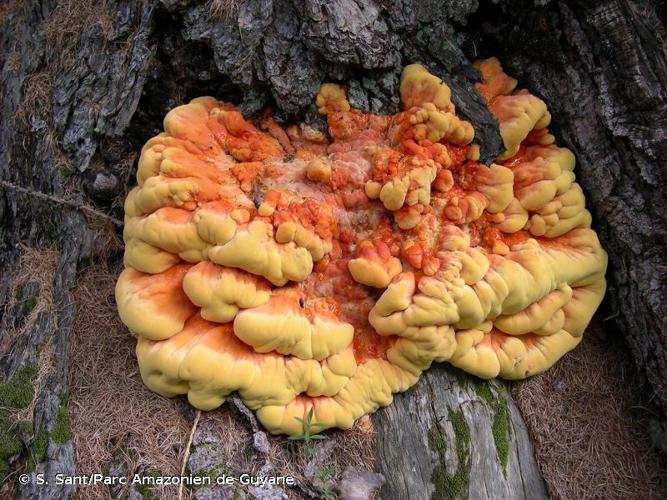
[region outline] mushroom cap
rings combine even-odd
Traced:
[[[543,101],[520,89],[495,58],[475,63],[483,80],[476,86],[499,122],[505,149],[492,165],[481,165],[472,125],[457,116],[450,87],[420,64],[409,65],[402,72],[400,94],[403,111],[385,117],[353,109],[342,86],[324,83],[315,99],[319,112],[327,117],[328,137],[306,125],[282,127],[268,114],[246,120],[233,105],[204,96],[167,113],[163,132],[148,141],[140,154],[136,185],[125,200],[125,267],[115,287],[119,316],[137,338],[137,356],[142,378],[150,389],[167,397],[186,395],[192,405],[205,411],[218,407],[235,391],[270,432],[300,435],[305,430],[301,421],[312,409],[317,431],[331,427],[350,428],[356,420],[392,402],[393,394],[407,390],[433,362],[447,362],[479,377],[519,379],[544,371],[578,344],[605,291],[606,255],[594,233],[581,188],[575,181],[573,153],[556,145],[548,129],[550,115]]]

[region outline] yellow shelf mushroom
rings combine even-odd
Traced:
[[[125,268],[115,288],[120,317],[137,339],[137,356],[142,377],[149,389],[168,397],[185,394],[193,406],[207,411],[220,406],[229,394],[236,391],[269,431],[294,435],[303,432],[299,420],[313,410],[313,422],[325,427],[350,428],[358,418],[392,402],[393,394],[407,390],[433,362],[448,362],[479,377],[519,379],[544,371],[578,344],[605,291],[606,255],[590,225],[592,220],[574,175],[575,158],[569,150],[557,147],[547,127],[551,118],[544,102],[524,90],[516,90],[517,82],[505,74],[496,58],[475,62],[483,77],[477,88],[499,122],[505,149],[492,165],[481,165],[472,125],[458,117],[449,87],[420,64],[405,67],[400,89],[403,111],[391,116],[374,115],[352,108],[341,85],[324,84],[315,102],[327,119],[331,140],[305,125],[282,128],[268,116],[246,121],[234,106],[205,96],[173,110],[164,118],[164,132],[146,142],[139,161],[136,185],[125,202]]]

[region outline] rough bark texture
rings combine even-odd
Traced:
[[[665,57],[664,17],[660,18],[653,2],[620,0],[553,2],[543,9],[520,8],[516,5],[506,11],[491,12],[470,21],[480,28],[480,45],[487,54],[496,51],[510,73],[517,75],[524,85],[547,102],[553,117],[552,128],[561,143],[577,154],[577,179],[585,190],[597,232],[609,255],[608,294],[616,325],[625,336],[639,369],[646,375],[653,392],[651,398],[662,409],[662,417],[654,421],[654,439],[663,450],[667,450],[667,430],[663,419],[667,408],[667,213],[665,201],[667,142],[667,65]],[[504,17],[521,28],[513,31],[492,27]]]
[[[311,102],[322,81],[344,81],[355,106],[379,112],[396,111],[401,65],[421,61],[450,85],[459,111],[474,124],[484,160],[493,159],[501,145],[496,124],[471,84],[477,75],[467,57],[498,55],[523,84],[546,100],[555,119],[554,128],[559,140],[576,152],[579,163],[577,174],[586,192],[611,263],[609,297],[638,364],[645,371],[663,408],[667,408],[666,306],[665,213],[660,191],[665,179],[665,62],[659,36],[663,29],[652,6],[626,1],[509,2],[506,10],[492,2],[441,0],[251,0],[240,3],[179,0],[109,1],[40,0],[7,2],[0,10],[0,194],[0,303],[9,304],[16,291],[10,286],[23,246],[57,248],[60,257],[53,275],[53,307],[40,311],[37,320],[26,323],[24,307],[1,309],[1,367],[8,377],[27,364],[38,363],[44,346],[53,348],[51,363],[36,390],[32,430],[20,436],[29,450],[38,435],[48,433],[48,451],[37,459],[33,472],[72,474],[75,467],[72,443],[52,436],[67,392],[68,341],[75,312],[71,291],[76,284],[77,266],[89,259],[121,257],[105,248],[100,233],[118,228],[122,213],[120,202],[133,182],[133,163],[142,144],[159,130],[166,110],[196,96],[208,94],[239,103],[247,114],[270,104],[282,120],[304,119],[322,126]],[[508,496],[539,496],[543,490],[521,419],[509,400],[509,455],[506,475],[493,452],[493,424],[503,386],[494,385],[487,402],[466,379],[437,368],[389,409],[378,414],[379,439],[378,456],[384,457],[388,480],[396,497],[416,494],[406,489],[411,478],[424,498],[469,472],[455,491],[473,496],[495,489]],[[72,492],[55,486],[39,488],[32,483],[19,489],[23,498],[62,498]],[[452,422],[459,422],[459,411],[470,429],[469,443],[457,439]],[[404,467],[408,446],[422,446],[412,453],[419,475]],[[391,446],[400,447],[404,456],[391,455]]]
[[[380,496],[384,499],[510,498],[517,499],[537,499],[548,498],[533,453],[533,449],[525,426],[518,410],[509,397],[503,385],[496,382],[474,381],[466,375],[445,366],[435,366],[425,373],[413,389],[394,398],[393,404],[375,415],[374,420],[377,432],[376,462],[387,479]]]

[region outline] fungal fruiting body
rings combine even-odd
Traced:
[[[136,186],[125,202],[125,268],[117,283],[116,296],[120,317],[137,339],[137,355],[142,378],[151,390],[168,397],[185,394],[193,406],[205,410],[216,408],[235,390],[269,431],[294,435],[303,432],[299,421],[313,409],[313,422],[325,427],[349,428],[362,416],[391,403],[393,394],[408,389],[433,361],[445,361],[482,378],[520,379],[543,371],[580,342],[584,329],[604,295],[606,257],[593,230],[581,188],[574,181],[572,152],[556,146],[547,128],[551,119],[543,101],[516,86],[494,58],[476,63],[484,78],[477,87],[498,120],[505,149],[493,165],[481,164],[472,125],[458,117],[447,85],[418,64],[404,68],[400,88],[403,111],[391,116],[372,115],[351,107],[341,86],[323,84],[315,104],[328,121],[329,137],[305,124],[280,127],[267,112],[255,120],[245,120],[234,106],[206,96],[170,111],[164,121],[164,132],[149,140],[140,153]]]

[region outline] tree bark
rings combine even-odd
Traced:
[[[476,380],[449,367],[440,365],[432,367],[423,374],[417,385],[405,393],[396,396],[392,405],[376,413],[373,418],[377,432],[376,460],[379,468],[387,480],[380,495],[384,499],[512,498],[517,499],[547,499],[547,494],[533,452],[527,430],[519,412],[501,383]]]
[[[654,442],[667,452],[667,428],[664,423],[667,405],[667,223],[664,187],[667,181],[667,167],[663,159],[667,156],[667,103],[664,14],[660,17],[655,3],[648,1],[606,0],[598,2],[575,1],[551,2],[542,9],[523,8],[519,5],[493,12],[489,10],[470,22],[479,28],[480,47],[488,53],[503,48],[499,56],[509,72],[517,76],[526,87],[547,102],[553,117],[552,128],[560,143],[574,151],[577,157],[576,175],[585,192],[596,230],[609,256],[608,299],[615,325],[624,335],[637,365],[649,382],[658,417],[653,420]]]
[[[34,472],[73,474],[75,467],[72,442],[54,439],[53,434],[67,391],[68,341],[76,311],[71,291],[76,284],[77,266],[88,259],[121,259],[119,250],[105,247],[103,234],[120,230],[122,200],[133,183],[135,156],[145,141],[160,131],[162,118],[171,107],[203,94],[239,103],[246,114],[271,104],[281,120],[305,120],[322,127],[312,102],[323,81],[345,81],[353,106],[378,112],[396,112],[400,70],[404,64],[420,61],[450,84],[458,111],[474,125],[485,162],[495,157],[502,146],[496,123],[472,85],[478,75],[469,62],[479,48],[487,55],[500,55],[504,64],[550,105],[558,137],[578,155],[577,176],[587,191],[603,242],[611,257],[610,295],[618,323],[665,409],[666,342],[665,215],[659,192],[666,174],[660,160],[665,153],[665,63],[655,33],[663,29],[652,6],[611,0],[590,7],[584,2],[552,2],[541,8],[529,2],[505,8],[492,3],[402,0],[251,0],[239,3],[182,0],[110,1],[43,0],[8,3],[0,16],[0,60],[2,67],[0,150],[0,282],[2,368],[9,378],[24,366],[38,363],[44,346],[53,347],[52,361],[36,391],[32,430],[20,436],[29,451],[39,433],[49,435],[47,452],[36,459]],[[441,367],[426,374],[420,384],[377,415],[379,461],[395,492],[435,496],[467,470],[469,477],[455,488],[462,496],[500,490],[510,496],[542,496],[544,491],[521,418],[500,384],[487,391]],[[52,277],[54,307],[40,311],[37,321],[26,322],[24,307],[9,307],[16,292],[10,278],[20,262],[21,246],[57,248],[60,256]],[[507,468],[500,465],[493,429],[499,411],[509,414]],[[25,498],[61,498],[73,493],[55,486],[37,488],[34,481],[19,490]],[[412,477],[406,461],[405,446],[413,446],[419,474]],[[463,417],[471,440],[459,439],[453,427]]]

